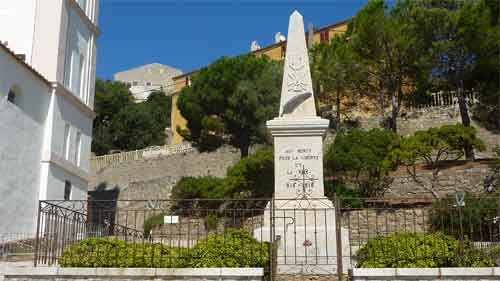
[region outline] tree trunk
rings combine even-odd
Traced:
[[[341,91],[337,90],[336,101],[336,112],[337,126],[340,126],[341,119],[340,108],[341,105],[339,104],[341,103],[340,100],[340,92]]]
[[[471,120],[469,115],[468,104],[467,102],[465,93],[463,89],[463,80],[460,80],[458,89],[457,90],[457,94],[459,109],[463,126],[468,127],[472,126],[471,125]],[[465,148],[465,156],[467,160],[472,161],[473,161],[475,157],[473,148],[471,144],[467,144]]]
[[[246,141],[242,141],[240,144],[240,155],[242,159],[247,157],[249,154],[249,143]]]
[[[392,112],[390,126],[391,130],[395,133],[397,132],[397,117],[399,109],[396,93],[395,92],[392,96]]]
[[[430,191],[432,195],[433,195],[435,199],[439,200],[440,199],[440,195],[439,194],[436,190],[437,190],[438,182],[439,170],[436,170],[436,169],[432,171],[431,187]]]
[[[380,104],[380,113],[382,122],[384,121],[385,115],[385,109],[384,92],[383,84],[384,83],[380,82],[380,90],[379,94]]]

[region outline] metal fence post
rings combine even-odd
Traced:
[[[274,217],[274,196],[273,196],[270,201],[270,227],[270,248],[270,273],[269,271],[271,281],[274,280],[275,274],[276,274],[277,260],[277,252],[275,248],[275,237],[274,230],[275,226]]]
[[[342,243],[341,222],[341,201],[339,197],[335,193],[334,197],[335,205],[334,203],[335,213],[335,226],[336,232],[337,264],[337,273],[338,279],[339,281],[343,280],[343,264]]]
[[[41,207],[42,202],[40,200],[38,206],[37,223],[37,227],[35,240],[35,244],[34,261],[34,267],[38,266],[37,265],[39,249],[39,237],[40,233]]]

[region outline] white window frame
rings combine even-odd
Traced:
[[[76,135],[75,155],[75,165],[78,167],[80,167],[81,163],[81,154],[82,138],[82,134],[79,130]]]
[[[70,141],[71,135],[71,127],[69,123],[66,123],[65,126],[64,136],[64,140],[63,155],[64,159],[69,160]]]
[[[83,102],[85,98],[85,88],[86,82],[85,84],[85,79],[87,75],[85,73],[85,59],[84,55],[80,53],[80,63],[79,67],[80,75],[79,79],[80,79],[79,91],[78,95]]]

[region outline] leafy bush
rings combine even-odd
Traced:
[[[493,247],[487,250],[488,255],[492,258],[495,263],[495,266],[500,266],[500,246],[495,246],[497,247]]]
[[[473,248],[470,242],[464,242],[462,251],[459,241],[450,236],[438,232],[433,234],[413,233],[394,233],[387,236],[381,236],[373,239],[357,251],[356,255],[358,260],[358,267],[371,268],[382,268],[386,267],[391,268],[440,267],[475,266],[476,267],[493,266],[493,262],[491,258],[482,251]]]
[[[331,199],[333,199],[334,194],[341,198],[342,202],[342,207],[353,208],[358,208],[362,207],[362,195],[359,190],[355,188],[351,188],[347,187],[344,183],[337,181],[325,181],[325,195]]]
[[[461,124],[445,125],[437,128],[433,128],[423,131],[417,131],[413,135],[402,138],[387,156],[385,162],[390,166],[403,165],[415,183],[429,192],[436,199],[440,199],[440,182],[439,180],[440,172],[443,168],[443,162],[447,160],[458,160],[463,156],[468,148],[480,151],[484,150],[485,144],[477,135],[476,129],[472,127],[466,127]],[[432,176],[429,182],[419,180],[417,165],[424,163],[426,168],[432,171]]]
[[[164,222],[164,216],[167,214],[163,213],[159,213],[161,214],[156,214],[152,216],[147,218],[144,222],[144,226],[143,227],[144,231],[144,235],[147,237],[149,236],[150,232],[154,226],[158,225],[162,225]]]
[[[205,201],[201,200],[193,201],[181,201],[184,199],[215,199],[226,198],[227,195],[224,184],[223,179],[210,176],[206,176],[202,177],[186,177],[181,179],[173,188],[171,194],[171,199],[180,201],[175,201],[175,205],[171,209],[185,209],[194,208],[217,209],[222,202],[223,201]]]
[[[227,176],[224,180],[226,191],[233,198],[271,198],[274,188],[274,158],[273,149],[269,147],[265,147],[256,151],[256,152],[241,160],[234,166],[228,169]]]
[[[106,238],[89,238],[72,245],[64,250],[63,254],[59,260],[59,264],[63,267],[182,267],[182,260],[178,255],[177,251],[161,244],[155,244],[139,242],[128,242],[112,237]]]
[[[232,167],[228,169],[227,177],[223,179],[209,176],[201,177],[187,177],[182,179],[173,187],[171,197],[173,199],[209,199],[232,198],[236,199],[247,198],[270,198],[274,189],[274,159],[273,150],[267,147],[257,150],[256,152],[241,160]],[[199,200],[194,207],[192,202],[187,202],[178,201],[174,208],[206,207],[212,209],[217,209],[224,201],[212,202]]]
[[[385,165],[384,160],[391,150],[393,146],[397,144],[398,138],[396,134],[391,131],[383,129],[374,129],[367,131],[359,129],[353,129],[345,133],[339,133],[336,137],[334,142],[329,148],[325,156],[328,171],[333,174],[342,176],[343,180],[357,185],[364,197],[380,195],[390,182],[387,174],[389,167]]]
[[[269,248],[268,244],[260,242],[251,236],[248,232],[243,230],[229,228],[225,234],[217,235],[209,235],[206,239],[201,241],[189,251],[187,262],[188,266],[196,268],[207,267],[267,267],[269,263]]]
[[[433,205],[429,217],[430,223],[433,229],[455,237],[459,239],[465,237],[475,241],[491,241],[491,237],[499,237],[500,235],[498,228],[492,227],[494,218],[500,213],[500,197],[484,197],[478,198],[466,193],[465,198],[465,206],[461,207],[454,207],[456,203],[454,198],[448,198],[437,201]]]
[[[171,248],[159,243],[151,243],[143,241],[133,242],[127,242],[114,237],[85,239],[66,248],[59,260],[59,264],[63,267],[149,267],[155,268],[188,267],[267,267],[269,263],[269,246],[254,239],[247,231],[228,228],[225,234],[210,235],[205,239],[200,241],[192,249],[182,248]]]

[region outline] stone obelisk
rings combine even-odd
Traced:
[[[296,11],[290,16],[283,80],[279,116],[267,122],[267,127],[274,139],[275,159],[275,187],[274,198],[279,199],[308,199],[313,206],[319,203],[310,200],[325,198],[324,194],[323,171],[323,138],[329,126],[329,120],[323,119],[317,116],[315,105],[314,96],[302,16]],[[276,206],[280,207],[279,201]]]
[[[335,209],[331,201],[324,195],[323,168],[323,140],[330,121],[317,117],[302,15],[296,11],[290,16],[279,116],[265,123],[274,140],[275,180],[274,199],[264,214],[264,227],[254,231],[254,237],[269,241],[271,236],[277,244],[277,274],[331,274],[337,271],[337,240],[335,218]],[[349,247],[346,230],[341,228],[343,256],[347,256]]]

